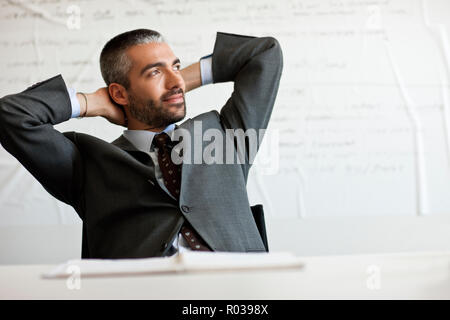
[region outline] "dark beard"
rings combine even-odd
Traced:
[[[183,113],[180,115],[175,115],[168,110],[168,108],[165,108],[162,101],[157,102],[153,100],[149,100],[142,102],[135,98],[133,94],[129,94],[129,109],[130,113],[133,117],[141,122],[146,124],[150,126],[149,130],[150,129],[155,128],[165,128],[169,125],[173,123],[177,122],[181,120],[185,117],[186,110],[185,98],[183,94],[183,103],[176,104],[179,106],[183,105]]]

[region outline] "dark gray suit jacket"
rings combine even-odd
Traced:
[[[189,164],[183,163],[181,192],[179,204],[159,187],[154,174],[154,166],[149,155],[136,149],[122,136],[110,143],[86,134],[71,132],[60,133],[52,127],[71,118],[71,104],[63,78],[60,75],[36,84],[22,92],[0,98],[0,142],[6,150],[19,160],[50,194],[74,208],[83,221],[83,258],[125,258],[162,256],[167,255],[171,244],[186,218],[213,250],[242,252],[266,251],[251,212],[246,189],[247,178],[251,164]],[[267,127],[277,93],[283,64],[282,53],[279,43],[272,37],[259,38],[217,32],[212,59],[213,83],[234,81],[234,91],[220,112],[210,111],[187,120],[177,127],[192,131],[194,121],[202,121],[202,131],[213,128],[223,132],[227,129],[263,129]],[[204,147],[211,142],[203,142]]]

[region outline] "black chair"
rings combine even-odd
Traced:
[[[267,236],[265,223],[263,207],[260,203],[256,205],[250,207],[255,221],[261,237],[267,253],[269,250]]]

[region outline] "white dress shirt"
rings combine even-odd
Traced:
[[[155,166],[155,177],[160,187],[171,197],[175,199],[166,188],[163,181],[162,173],[159,167],[157,153],[157,149],[153,148],[152,143],[154,136],[159,133],[146,130],[124,130],[123,134],[126,139],[130,141],[137,149],[150,155]],[[212,69],[212,54],[202,57],[200,60],[200,69],[202,86],[213,82]],[[71,87],[67,88],[70,98],[72,110],[72,118],[79,117],[81,110],[79,102],[76,96],[76,90]],[[191,250],[185,239],[184,239],[180,233],[174,238],[172,245],[179,253],[186,250]],[[175,124],[170,124],[161,132],[166,132],[173,139],[173,131],[175,128]]]

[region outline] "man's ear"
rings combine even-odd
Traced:
[[[112,99],[116,103],[123,106],[128,105],[129,100],[128,99],[128,94],[126,88],[121,85],[117,83],[111,83],[108,87],[109,94]]]

